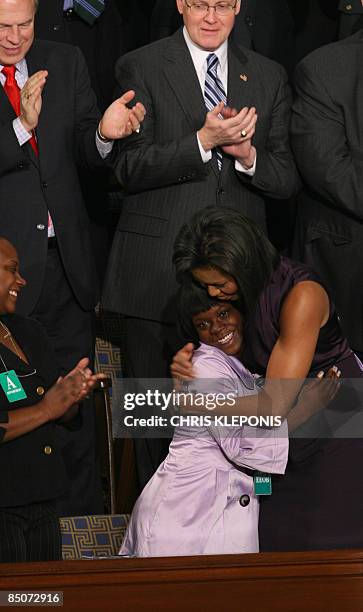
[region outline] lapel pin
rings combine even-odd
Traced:
[[[246,74],[240,74],[240,79],[244,81],[245,82],[247,82],[248,78]]]

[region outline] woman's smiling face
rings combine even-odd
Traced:
[[[210,267],[200,267],[192,270],[193,278],[199,282],[199,284],[207,289],[208,293],[211,297],[226,301],[234,300],[238,300],[238,287],[236,282],[233,277],[216,268]]]
[[[235,356],[239,356],[242,348],[242,318],[240,312],[229,303],[223,303],[214,305],[206,311],[197,314],[192,317],[193,324],[201,342],[218,348],[228,355]]]
[[[19,262],[17,253],[13,245],[5,239],[0,239],[0,314],[13,313],[15,310],[17,298],[19,293],[22,288],[26,284],[25,280],[21,277],[19,270]]]

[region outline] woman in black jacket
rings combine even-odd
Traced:
[[[20,275],[18,258],[15,248],[5,238],[0,238],[0,455],[1,473],[0,496],[0,562],[41,561],[61,559],[61,539],[58,519],[54,507],[55,500],[63,495],[67,488],[67,479],[62,456],[57,447],[58,432],[62,426],[77,427],[77,404],[84,398],[103,375],[93,375],[88,367],[88,359],[82,359],[66,377],[60,378],[55,356],[45,332],[38,322],[15,314],[17,296],[26,282]]]

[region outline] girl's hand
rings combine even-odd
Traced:
[[[188,343],[174,355],[170,369],[174,382],[176,386],[183,380],[192,380],[194,376],[192,365],[192,358],[194,350],[194,346],[192,343]]]

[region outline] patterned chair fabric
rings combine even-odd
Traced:
[[[60,519],[62,538],[62,551],[63,559],[79,559],[86,556],[108,556],[117,554],[126,530],[129,520],[129,515],[113,514],[115,515],[95,515],[75,517],[64,517]]]

